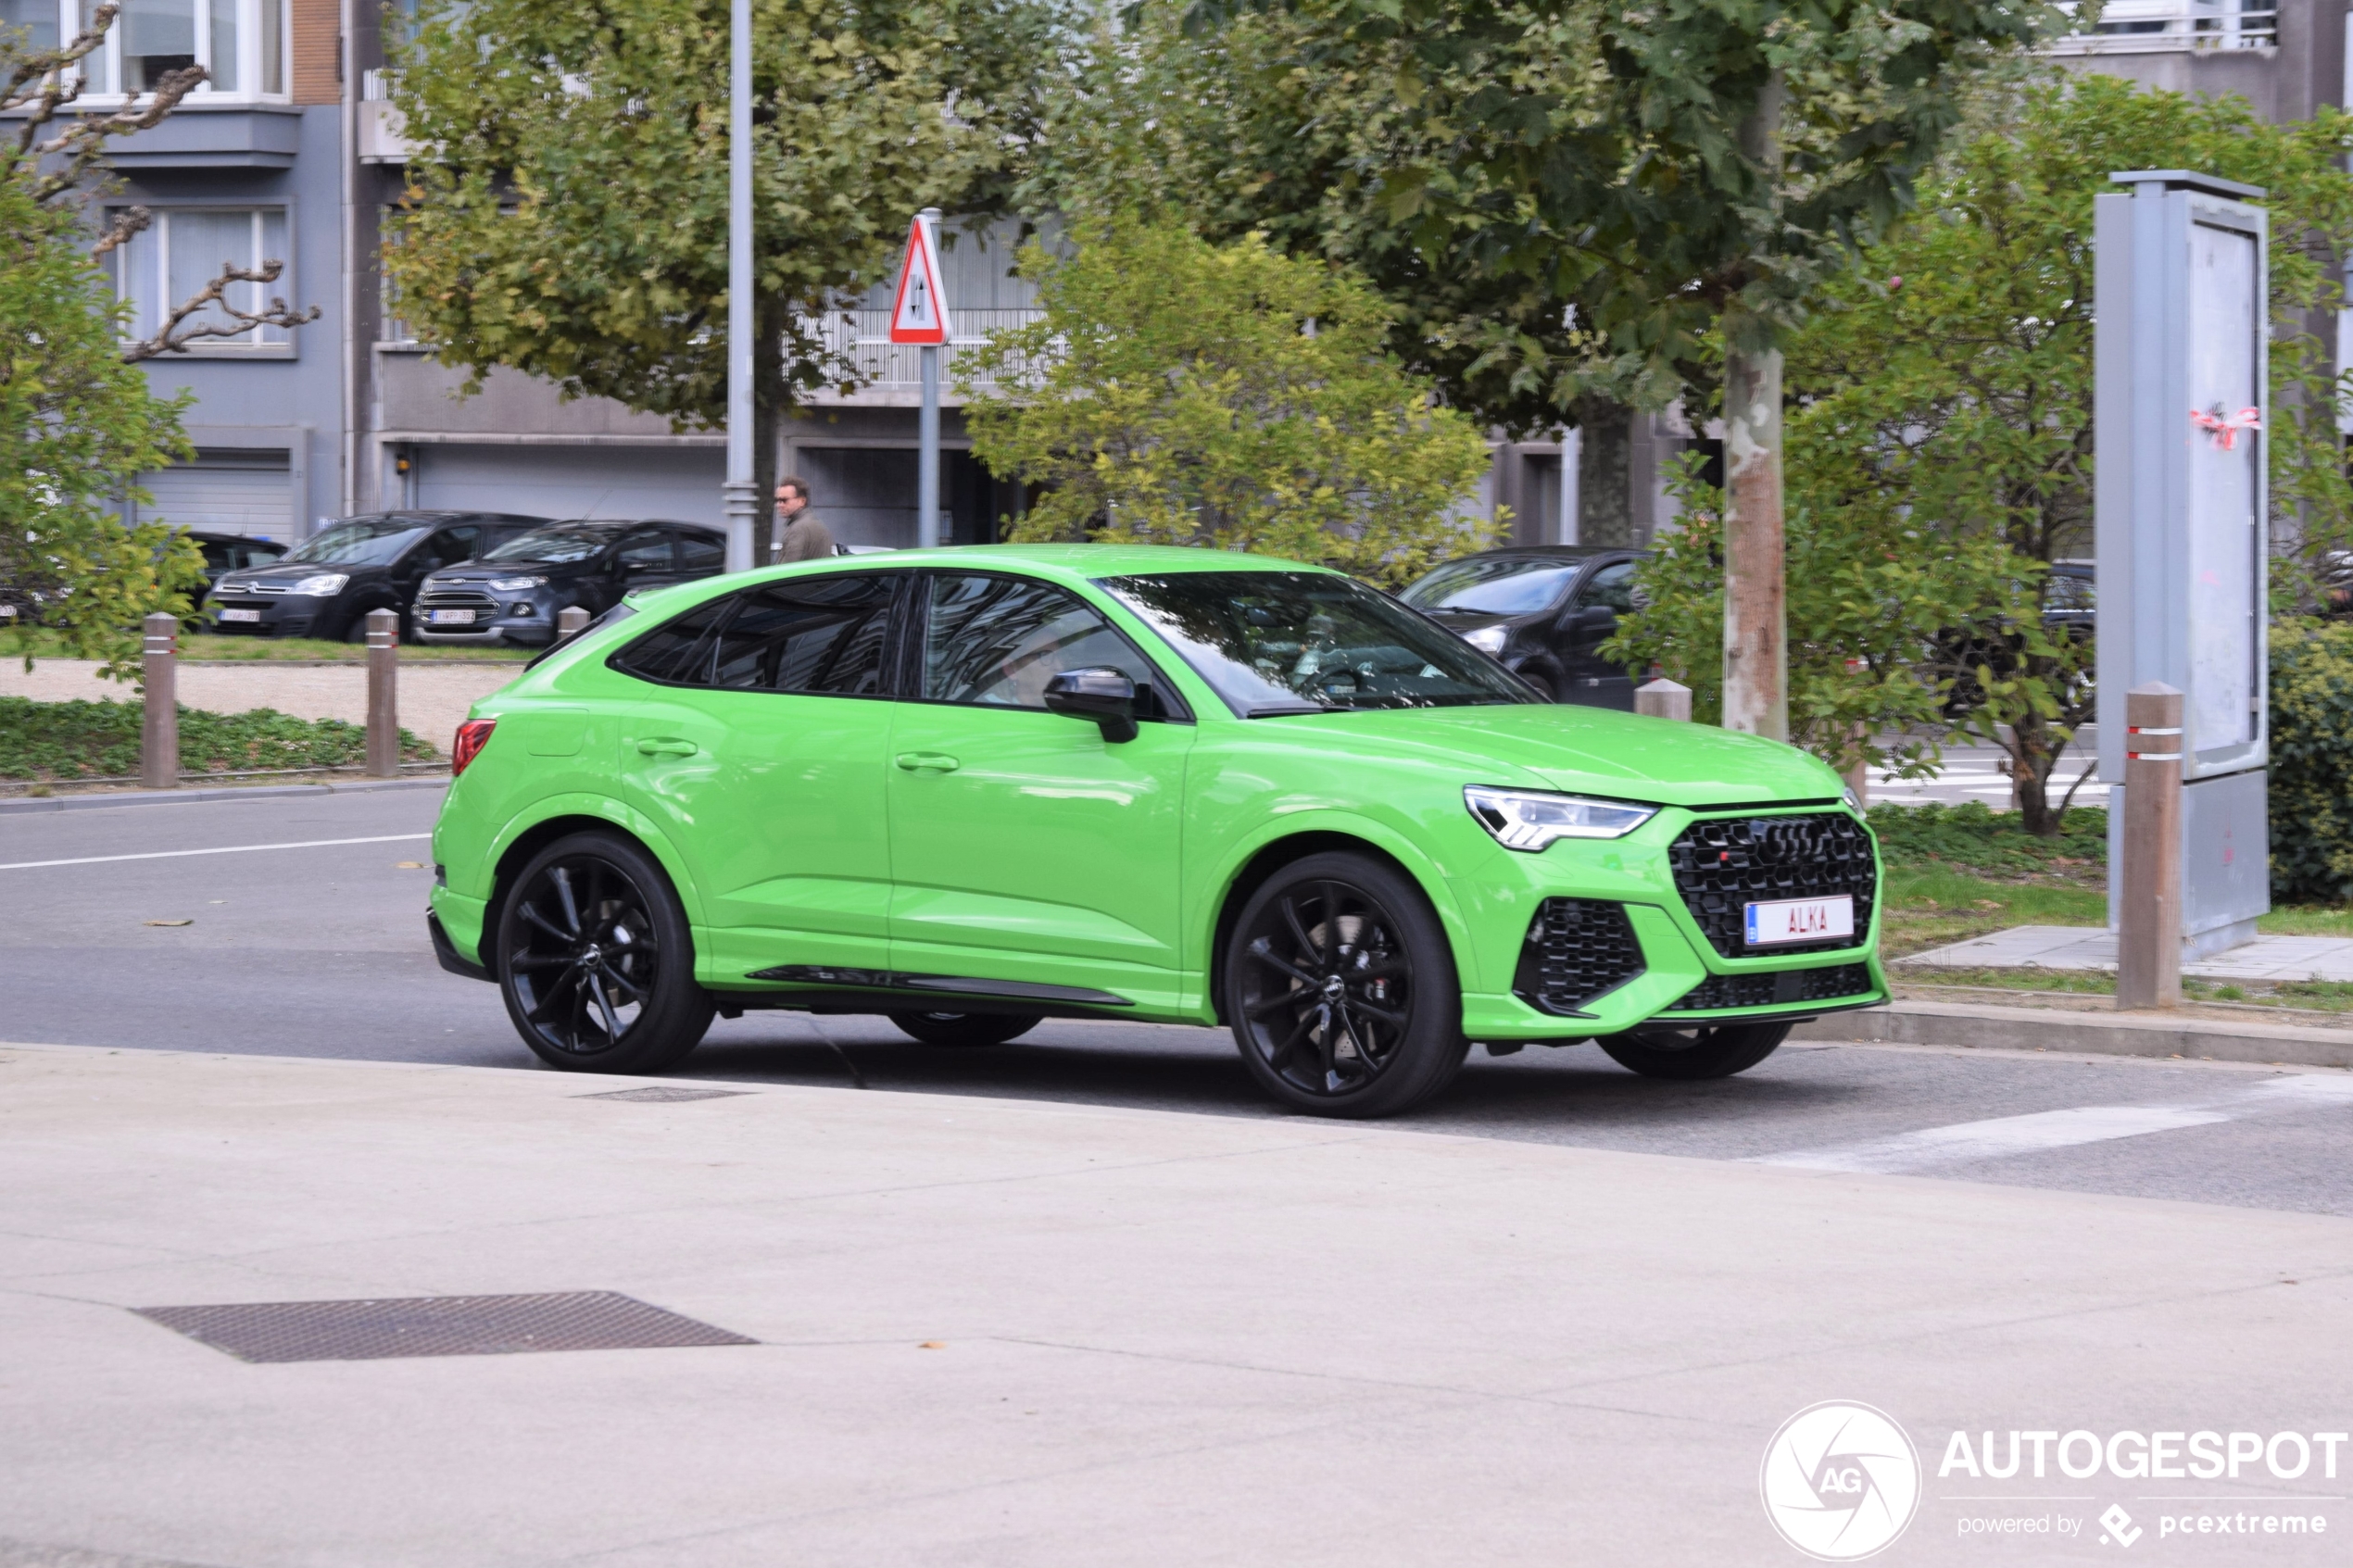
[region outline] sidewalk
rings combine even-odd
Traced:
[[[2118,963],[2117,934],[2096,928],[2028,925],[1909,956],[1898,961],[1905,966],[1963,968],[2037,968],[2114,972]],[[2221,954],[2183,963],[2183,975],[2225,981],[2353,981],[2353,939],[2266,935]]]
[[[307,720],[332,718],[364,725],[367,720],[367,673],[364,662],[333,667],[300,665],[276,666],[257,660],[249,663],[183,663],[178,672],[178,700],[191,708],[229,713],[267,707]],[[521,666],[441,665],[404,663],[398,678],[399,723],[447,753],[455,731],[474,701],[506,685],[521,672]],[[41,700],[139,700],[135,686],[96,678],[97,662],[42,658],[29,675],[19,660],[0,660],[0,696],[27,696]]]
[[[459,1568],[969,1564],[1726,1565],[1796,1561],[1768,1528],[1755,1490],[1766,1441],[1789,1415],[1824,1399],[1868,1400],[1906,1424],[1928,1476],[1919,1517],[1885,1562],[1990,1562],[1933,1477],[1952,1430],[2240,1424],[2340,1430],[2353,1399],[2353,1361],[2334,1351],[2353,1305],[2353,1223],[2327,1217],[1447,1137],[1408,1128],[755,1085],[703,1098],[612,1098],[643,1082],[505,1071],[0,1046],[0,1183],[9,1215],[0,1256],[0,1562],[86,1562],[21,1543],[218,1568]],[[686,1348],[246,1362],[131,1311],[208,1304],[614,1291],[749,1342]],[[2343,1510],[2322,1541],[2266,1543],[2266,1563],[2336,1562]],[[2112,1557],[2082,1537],[2035,1544],[2037,1567]]]

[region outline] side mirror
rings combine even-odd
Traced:
[[[1124,743],[1135,739],[1139,732],[1135,718],[1136,688],[1129,677],[1112,668],[1099,667],[1060,672],[1049,679],[1044,691],[1044,704],[1052,712],[1097,722],[1106,743]]]

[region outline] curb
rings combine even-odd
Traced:
[[[0,816],[33,812],[296,797],[305,798],[323,795],[447,787],[449,780],[442,775],[424,778],[199,789],[136,790],[0,801]]]
[[[1912,1044],[2001,1049],[2204,1060],[2353,1069],[2353,1030],[2168,1016],[2154,1012],[2115,1013],[1924,1001],[1898,1001],[1797,1025],[1791,1037],[1810,1041]]]

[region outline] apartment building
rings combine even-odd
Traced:
[[[147,367],[158,391],[192,390],[195,460],[146,477],[157,512],[193,526],[296,539],[328,518],[392,506],[475,508],[557,516],[651,516],[719,522],[724,441],[602,400],[561,401],[551,385],[516,373],[494,374],[478,396],[459,397],[459,374],[434,364],[385,295],[379,260],[385,212],[399,199],[409,153],[386,90],[384,7],[359,0],[135,0],[92,66],[88,107],[118,105],[169,69],[203,63],[212,79],[160,126],[117,144],[123,201],[151,207],[155,225],[113,258],[117,286],[143,320],[215,276],[222,260],[287,262],[273,294],[322,312],[311,325],[206,343]],[[2314,0],[2109,0],[2099,25],[2052,51],[2067,65],[2185,91],[2242,94],[2271,118],[2297,118],[2343,98],[2346,17]],[[830,343],[859,368],[855,384],[814,399],[784,430],[779,470],[805,475],[825,521],[845,543],[895,546],[914,540],[916,358],[887,343],[886,290],[824,323]],[[1476,508],[1509,510],[1517,542],[1575,542],[1596,516],[1638,544],[1672,521],[1659,480],[1667,461],[1705,436],[1666,415],[1636,419],[1624,466],[1582,461],[1573,432],[1557,442],[1497,443]],[[1033,319],[1036,299],[1013,270],[1013,229],[962,226],[945,249],[952,333],[942,382],[952,386],[960,359],[991,330]],[[987,541],[1021,497],[973,458],[954,392],[943,414],[943,498],[957,542]],[[83,0],[0,0],[0,19],[54,40],[75,26]],[[1594,488],[1624,484],[1623,505]]]

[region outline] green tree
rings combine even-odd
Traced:
[[[187,400],[164,401],[150,395],[144,374],[120,357],[124,311],[86,254],[87,235],[21,178],[0,176],[0,599],[17,613],[0,619],[0,654],[22,653],[31,664],[27,622],[36,615],[70,655],[100,659],[119,678],[136,672],[138,618],[152,611],[189,612],[188,589],[202,582],[202,560],[195,546],[160,521],[125,527],[119,498],[137,493],[137,475],[188,454],[178,419]]]
[[[386,256],[402,310],[444,362],[471,371],[470,388],[501,365],[551,380],[569,396],[603,395],[687,427],[723,425],[725,412],[728,26],[725,0],[616,0],[588,7],[549,0],[482,0],[429,6],[395,94],[410,139],[431,150],[410,162],[409,208],[394,227]],[[982,212],[1000,204],[1010,158],[1026,135],[1035,74],[1052,69],[1063,34],[1052,0],[755,0],[757,430],[762,509],[772,490],[775,422],[798,395],[846,371],[826,356],[820,320],[893,265],[918,207]]]
[[[1950,730],[2007,749],[2026,828],[2057,833],[2050,782],[2067,743],[2091,714],[2091,646],[2044,626],[2037,597],[2051,560],[2091,554],[2093,425],[2093,202],[2115,169],[2186,167],[2267,188],[2271,219],[2272,533],[2302,562],[2326,558],[2353,534],[2353,496],[2339,453],[2330,352],[2308,329],[2340,303],[2340,259],[2353,249],[2352,116],[2327,108],[2304,123],[2269,125],[2239,99],[2196,99],[2093,76],[2026,90],[1923,185],[1918,217],[1870,245],[1791,343],[1789,445],[1793,722],[1807,746],[1843,763],[1869,748],[1880,761],[1920,759],[1920,741],[1857,743],[1855,731]],[[1669,540],[1652,573],[1652,608],[1627,628],[1626,649],[1705,687],[1719,656],[1694,630],[1713,589],[1704,564],[1714,543],[1705,527]],[[1807,576],[1849,585],[1825,598]],[[1859,659],[1865,679],[1842,680],[1847,661]]]
[[[1447,555],[1490,543],[1492,529],[1460,513],[1489,460],[1483,435],[1467,418],[1433,404],[1425,386],[1395,363],[1385,347],[1393,310],[1343,268],[1281,256],[1256,234],[1214,246],[1179,225],[1129,223],[1082,228],[1064,259],[1033,245],[1023,264],[1039,282],[1044,319],[1024,329],[995,334],[971,372],[998,385],[966,406],[975,453],[993,471],[1043,486],[1043,499],[1015,525],[1015,536],[1196,545],[1323,562],[1371,580],[1402,585]]]

